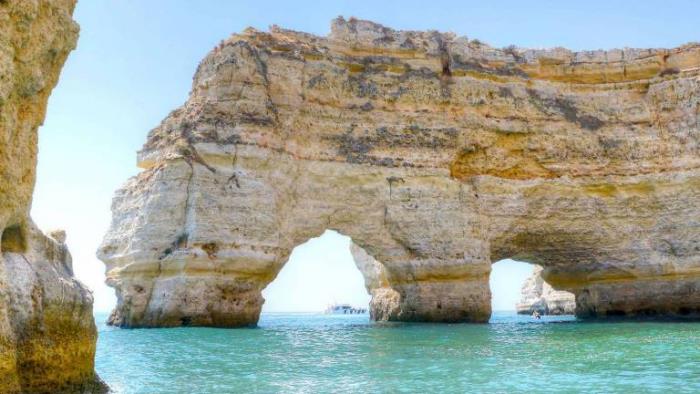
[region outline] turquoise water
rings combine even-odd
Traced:
[[[508,313],[496,313],[491,324],[476,325],[402,324],[370,323],[367,316],[333,316],[302,314],[264,314],[257,329],[233,329],[189,328],[125,330],[104,326],[105,315],[97,315],[99,335],[96,363],[97,371],[116,393],[325,393],[478,392],[501,393],[528,392],[583,392],[587,393],[634,392],[700,392],[700,323],[598,323],[578,322],[571,317],[537,320]]]

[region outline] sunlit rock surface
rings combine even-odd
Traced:
[[[92,294],[86,287],[74,279],[70,255],[65,244],[66,234],[61,231],[55,231],[46,236],[30,221],[29,213],[34,185],[37,153],[37,129],[43,122],[48,96],[57,82],[60,70],[68,54],[75,46],[78,35],[78,26],[71,18],[75,0],[0,0],[0,231],[1,235],[0,254],[0,393],[52,393],[101,392],[103,388],[93,369],[96,333],[92,312]]]
[[[350,245],[350,251],[358,268],[363,275],[366,289],[371,296],[370,309],[370,317],[374,320],[398,320],[398,315],[401,311],[399,305],[400,296],[398,292],[392,289],[387,278],[386,268],[363,249],[352,242]]]
[[[137,160],[144,172],[129,180],[113,199],[113,222],[97,254],[106,264],[108,284],[115,288],[119,300],[110,323],[125,327],[198,325],[237,326],[256,324],[263,301],[261,290],[274,279],[296,246],[330,228],[348,236],[375,264],[358,263],[371,293],[371,316],[380,320],[458,322],[486,322],[491,314],[489,282],[491,263],[508,257],[544,266],[542,277],[555,288],[574,293],[579,317],[655,315],[698,317],[700,310],[700,45],[690,44],[675,49],[633,49],[580,52],[490,47],[475,40],[437,32],[396,31],[367,21],[335,19],[329,36],[323,37],[272,27],[268,33],[249,29],[222,42],[203,59],[195,74],[189,99],[152,130]]]
[[[536,311],[542,315],[570,315],[575,313],[575,298],[573,294],[565,291],[559,291],[554,289],[546,282],[542,278],[542,267],[536,266],[531,276],[526,279],[521,290],[521,299],[516,305],[516,311],[520,314],[531,314]]]

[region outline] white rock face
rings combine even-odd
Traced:
[[[126,183],[113,198],[113,221],[97,254],[106,264],[108,284],[116,289],[118,303],[110,322],[121,327],[152,327],[185,325],[240,326],[256,324],[263,301],[261,290],[274,279],[294,247],[330,229],[350,237],[359,249],[354,253],[371,295],[371,317],[381,320],[456,322],[487,322],[491,314],[489,279],[491,262],[511,258],[543,266],[542,277],[556,289],[575,293],[579,317],[659,315],[700,318],[700,227],[695,219],[700,211],[700,44],[671,49],[592,51],[497,49],[446,33],[397,31],[368,21],[335,19],[328,38],[273,27],[269,33],[249,29],[224,41],[206,56],[195,73],[189,99],[152,130],[137,159],[143,172]]]
[[[358,268],[365,278],[365,287],[372,297],[370,308],[370,317],[374,320],[394,320],[400,311],[399,301],[401,296],[394,290],[390,287],[386,269],[382,264],[367,253],[364,249],[351,242],[350,247],[351,253]]]
[[[571,315],[575,313],[576,304],[574,294],[566,291],[559,291],[552,288],[548,283],[543,280],[542,275],[543,267],[536,266],[533,273],[524,283],[521,292],[521,300],[516,306],[517,313],[522,314],[532,314],[534,310],[543,315]]]

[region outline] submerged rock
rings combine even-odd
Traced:
[[[695,219],[700,209],[700,44],[689,44],[675,49],[630,49],[578,52],[563,50],[496,49],[472,39],[439,32],[397,31],[365,20],[334,20],[329,37],[323,37],[272,27],[268,33],[250,29],[224,40],[203,59],[195,74],[189,99],[151,131],[137,161],[143,171],[117,191],[113,204],[113,221],[97,254],[106,264],[107,283],[115,288],[119,302],[109,322],[126,328],[191,325],[232,327],[256,324],[264,300],[260,291],[276,277],[294,247],[330,228],[350,237],[364,254],[357,261],[372,297],[370,308],[374,320],[484,322],[491,316],[489,276],[492,262],[511,257],[543,266],[542,277],[557,289],[575,294],[578,316],[639,315],[700,316],[700,227]]]
[[[521,300],[516,306],[517,313],[522,314],[532,314],[535,310],[542,315],[570,315],[574,314],[576,305],[574,295],[570,292],[554,290],[542,277],[542,267],[536,267],[531,275],[524,283],[521,292]]]
[[[50,393],[105,392],[106,386],[95,376],[93,364],[97,334],[92,313],[92,293],[73,277],[71,257],[65,244],[66,232],[54,231],[47,238],[33,223],[29,215],[35,176],[37,145],[37,129],[43,123],[48,96],[57,82],[60,70],[68,54],[76,46],[78,27],[71,17],[75,0],[48,0],[42,1],[0,0],[0,326],[0,393]]]

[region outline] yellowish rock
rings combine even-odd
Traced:
[[[96,376],[93,369],[96,337],[92,308],[93,297],[90,291],[73,277],[71,257],[65,244],[65,232],[57,231],[47,237],[31,222],[29,212],[35,179],[38,128],[43,122],[48,96],[57,82],[60,70],[68,54],[75,47],[79,28],[72,18],[75,0],[0,0],[0,328],[0,393],[18,393],[103,392],[105,388]]]
[[[497,49],[453,34],[394,30],[368,21],[338,18],[327,38],[273,27],[268,33],[249,29],[222,42],[198,65],[189,99],[151,132],[137,160],[144,171],[117,191],[113,204],[113,222],[97,254],[106,263],[107,283],[117,291],[118,303],[110,322],[124,328],[186,325],[239,326],[256,324],[263,301],[261,290],[276,277],[294,247],[330,228],[351,237],[372,298],[370,311],[377,320],[485,322],[491,313],[488,279],[492,262],[511,257],[543,266],[542,277],[556,289],[574,293],[579,317],[658,315],[697,317],[700,313],[700,228],[696,219],[700,206],[700,45],[690,44],[670,50],[642,49],[578,52],[562,50]]]

